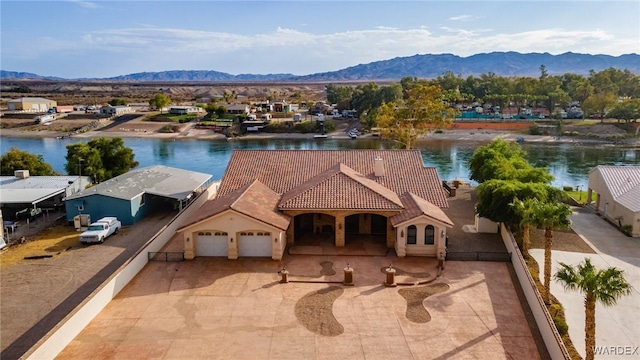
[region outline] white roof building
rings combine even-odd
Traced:
[[[604,217],[622,228],[629,227],[633,237],[640,237],[640,166],[598,166],[589,171],[589,179],[587,199],[591,199],[593,192],[597,193],[594,206],[596,210]]]

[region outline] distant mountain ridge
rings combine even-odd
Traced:
[[[491,72],[501,76],[539,76],[540,66],[544,64],[549,74],[554,75],[569,73],[587,75],[590,70],[601,71],[611,67],[640,74],[640,54],[627,54],[618,56],[582,54],[569,52],[557,55],[544,53],[492,52],[463,57],[451,54],[430,54],[401,57],[358,65],[335,71],[298,76],[291,74],[242,74],[236,75],[210,70],[177,70],[157,72],[144,72],[99,79],[66,79],[29,73],[0,70],[0,79],[80,80],[137,81],[290,81],[358,81],[381,80],[398,80],[407,76],[422,78],[435,78],[447,71],[464,76],[485,74]]]

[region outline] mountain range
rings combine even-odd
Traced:
[[[540,74],[540,66],[544,65],[549,74],[556,75],[567,73],[586,75],[592,70],[598,72],[611,67],[640,74],[640,54],[627,54],[618,56],[582,54],[569,52],[557,55],[545,53],[492,52],[463,57],[451,54],[429,54],[400,57],[358,65],[335,71],[298,76],[291,74],[242,74],[236,75],[210,70],[179,70],[137,73],[108,78],[76,79],[65,79],[57,77],[48,77],[30,73],[0,70],[0,79],[79,80],[132,81],[205,81],[245,82],[250,81],[280,81],[303,82],[398,80],[407,76],[422,78],[435,78],[448,71],[465,77],[471,75],[475,76],[492,72],[500,76],[536,76]]]

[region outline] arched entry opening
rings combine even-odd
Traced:
[[[333,242],[335,238],[335,217],[331,215],[320,213],[307,213],[303,214],[297,215],[294,218],[294,242],[298,245],[302,243],[312,243],[320,241],[329,241]]]
[[[353,214],[345,217],[345,244],[349,244],[353,245],[358,244],[382,244],[386,246],[387,226],[387,218],[381,215],[369,213],[360,213],[358,214]]]

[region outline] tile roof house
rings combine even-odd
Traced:
[[[365,235],[378,238],[390,248],[395,248],[398,255],[444,256],[446,231],[454,225],[441,209],[449,206],[435,167],[425,167],[419,150],[235,150],[219,187],[217,197],[204,204],[196,216],[177,230],[183,234],[186,258],[191,259],[197,256],[225,256],[231,259],[250,256],[270,257],[276,260],[281,259],[287,244],[292,245],[309,237],[327,237],[338,247],[345,246],[352,236]]]
[[[592,204],[601,215],[621,227],[627,226],[631,227],[631,233],[633,237],[640,237],[640,166],[598,166],[589,171],[589,180],[587,194],[587,199],[592,199],[592,195],[595,190],[596,194],[595,204]]]

